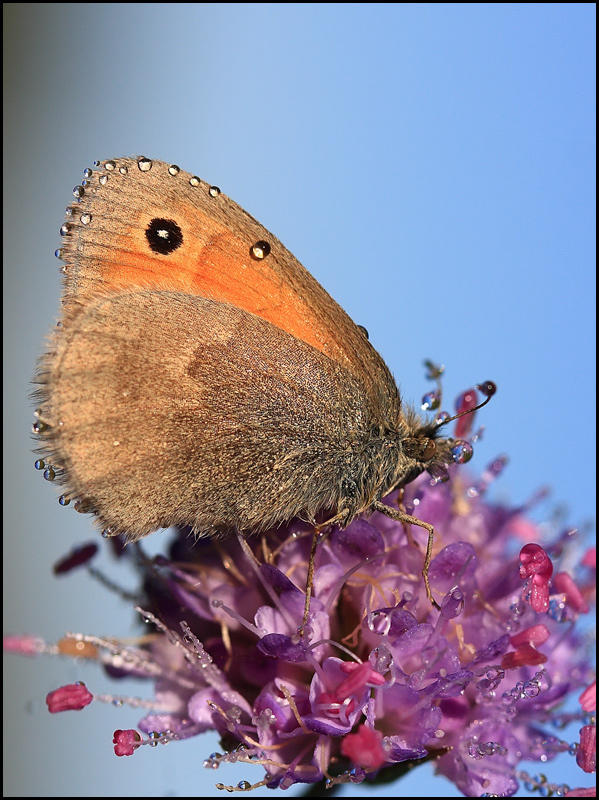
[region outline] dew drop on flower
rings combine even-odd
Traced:
[[[522,692],[523,696],[529,698],[537,697],[540,692],[540,688],[538,684],[534,682],[527,682],[524,686]]]
[[[563,598],[552,598],[549,602],[547,613],[550,618],[558,622],[565,622],[568,618],[567,608]]]
[[[454,462],[460,464],[467,463],[472,458],[473,452],[473,448],[468,442],[462,441],[456,441],[450,449]]]
[[[358,767],[354,767],[349,773],[349,778],[351,783],[358,784],[364,781],[366,776],[366,772],[362,769]]]
[[[423,396],[421,402],[421,409],[425,411],[435,410],[439,408],[441,401],[441,395],[440,391],[436,390],[432,390]]]

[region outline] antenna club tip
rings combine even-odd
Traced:
[[[492,397],[496,393],[497,389],[496,384],[492,381],[485,381],[476,385],[476,389],[480,391],[484,395],[488,398]]]

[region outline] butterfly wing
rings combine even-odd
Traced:
[[[359,444],[368,437],[372,423],[364,388],[342,367],[316,349],[261,318],[226,303],[183,293],[148,289],[109,294],[92,302],[67,325],[58,339],[50,369],[42,376],[45,414],[52,424],[45,438],[45,451],[63,475],[69,491],[96,512],[98,526],[133,540],[164,526],[189,525],[201,533],[213,534],[225,530],[262,530],[299,515],[310,518],[320,509],[336,508],[345,489],[344,480],[352,471],[351,458],[359,455]],[[352,441],[357,452],[347,452]]]
[[[104,162],[77,191],[80,200],[72,205],[63,230],[66,241],[61,253],[65,263],[64,322],[97,295],[134,287],[181,292],[227,303],[254,314],[313,347],[351,372],[364,386],[374,406],[381,408],[381,416],[393,420],[399,415],[399,398],[394,381],[382,359],[351,319],[287,249],[273,235],[219,190],[173,165],[147,159],[124,158]]]

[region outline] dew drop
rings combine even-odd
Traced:
[[[82,224],[87,225],[92,221],[92,215],[88,213],[86,213],[81,216],[80,221]]]
[[[250,255],[256,260],[261,260],[267,257],[271,253],[271,248],[268,242],[261,240],[253,245],[250,249]]]
[[[110,171],[114,171],[116,167],[116,165],[115,161],[111,160],[105,162],[105,169],[110,172]]]
[[[369,339],[369,335],[368,331],[365,327],[361,325],[357,325],[358,328],[362,333],[367,340]]]
[[[219,187],[215,186],[211,186],[209,189],[209,194],[211,197],[215,197],[219,196],[221,192],[220,191]]]
[[[425,411],[428,410],[435,410],[440,407],[441,399],[441,394],[438,390],[434,390],[425,394],[422,399],[421,404],[421,409]]]
[[[50,465],[44,472],[43,475],[44,479],[51,482],[55,480],[56,474],[54,470]]]
[[[474,743],[470,744],[468,749],[468,753],[470,757],[476,759],[480,759],[481,757],[478,746]]]
[[[34,466],[36,470],[41,470],[45,468],[45,463],[43,459],[39,459],[34,462]]]
[[[100,186],[101,185],[105,186],[108,182],[108,176],[106,175],[101,175],[99,179]]]
[[[68,235],[70,231],[71,227],[68,223],[63,223],[63,224],[60,229],[60,235],[64,237]]]
[[[523,690],[523,696],[527,698],[532,698],[537,697],[541,690],[540,687],[535,681],[530,681],[525,683]]]
[[[62,249],[58,248],[55,252],[54,254],[56,258],[61,259],[62,259]]]
[[[358,767],[354,767],[349,773],[349,779],[351,783],[358,784],[363,782],[366,777],[366,773],[363,769]]]
[[[49,429],[48,424],[40,420],[37,421],[32,424],[32,433],[37,435],[46,433]]]
[[[450,449],[454,462],[461,464],[470,461],[473,455],[473,447],[467,442],[457,440]]]
[[[237,788],[242,791],[249,791],[251,788],[251,784],[246,780],[242,780],[237,783]]]
[[[547,613],[549,617],[557,622],[563,622],[567,621],[568,617],[565,604],[562,598],[552,598],[549,602]]]
[[[119,169],[120,174],[124,175],[128,174],[128,168],[125,166],[121,166]]]
[[[71,499],[68,495],[64,494],[59,497],[58,501],[61,506],[66,506],[70,504],[71,500]]]
[[[226,718],[230,720],[230,721],[234,721],[239,722],[242,713],[241,709],[237,706],[233,705],[227,710],[225,714]]]
[[[84,196],[85,190],[85,189],[82,185],[78,185],[73,188],[73,189],[72,193],[75,198],[79,199]]]
[[[142,156],[138,161],[138,165],[139,169],[143,172],[147,172],[151,170],[153,164],[151,160]]]
[[[430,486],[434,486],[449,481],[450,477],[449,472],[446,466],[437,464],[427,470],[431,476]]]
[[[93,174],[93,170],[90,168],[86,168],[83,173],[84,177],[89,179],[90,178],[91,178]]]
[[[171,176],[175,176],[179,174],[180,170],[180,168],[176,165],[173,165],[169,166],[168,171]]]

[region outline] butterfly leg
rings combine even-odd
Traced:
[[[349,512],[344,510],[323,523],[315,524],[313,533],[307,574],[304,611],[303,620],[298,632],[302,636],[307,625],[310,607],[310,602],[313,589],[313,581],[315,566],[315,559],[318,542],[323,529],[331,525],[340,523],[344,521]]]
[[[432,595],[428,574],[431,561],[434,541],[434,530],[433,526],[417,518],[392,508],[378,501],[372,502],[372,508],[399,522],[405,523],[423,528],[428,531],[428,538],[423,569],[422,574],[424,581],[427,597],[433,606],[440,610],[440,607],[434,599]]]

